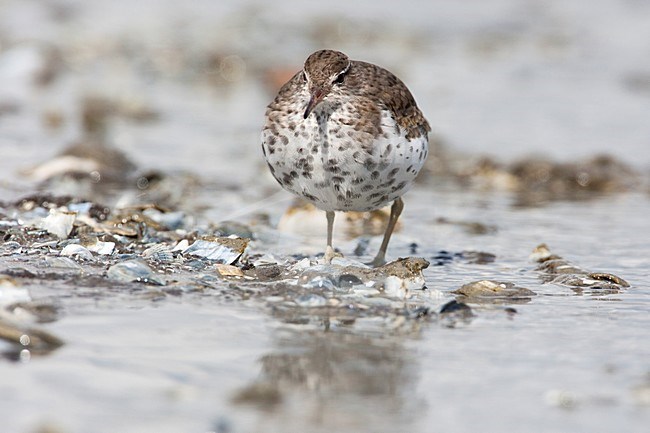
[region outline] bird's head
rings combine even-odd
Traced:
[[[332,50],[321,50],[315,52],[308,57],[304,65],[301,77],[304,81],[309,93],[309,99],[304,114],[305,120],[319,103],[320,104],[337,86],[342,85],[345,77],[350,68],[351,63],[348,57],[344,54],[340,52]]]

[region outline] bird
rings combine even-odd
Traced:
[[[392,203],[389,218],[380,248],[370,265],[376,267],[386,263],[385,256],[392,233],[404,207],[402,197],[410,188],[425,162],[428,152],[428,134],[431,128],[406,85],[394,74],[375,64],[351,59],[340,51],[325,49],[310,54],[305,61],[302,69],[281,87],[277,95],[267,107],[261,134],[262,152],[272,175],[284,189],[309,202],[325,212],[327,223],[327,243],[324,258],[327,264],[337,255],[332,245],[332,234],[336,211],[372,211]]]

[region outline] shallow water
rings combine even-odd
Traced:
[[[424,273],[433,311],[455,297],[449,292],[481,278],[515,283],[538,293],[529,300],[471,304],[473,319],[451,323],[434,316],[418,320],[387,314],[366,315],[350,326],[305,308],[289,314],[263,296],[246,296],[238,285],[161,295],[139,283],[112,286],[104,280],[16,278],[32,299],[59,305],[60,317],[37,325],[66,343],[46,356],[21,352],[0,340],[0,429],[4,432],[347,432],[443,431],[644,432],[650,424],[650,255],[647,168],[650,164],[647,79],[648,73],[647,2],[549,2],[544,4],[501,0],[461,6],[435,4],[436,10],[413,19],[412,10],[430,2],[410,2],[398,11],[381,5],[366,15],[364,3],[350,10],[349,18],[324,13],[317,5],[301,12],[282,1],[283,19],[256,2],[201,2],[203,8],[151,1],[152,13],[124,15],[121,2],[71,2],[54,5],[11,1],[0,4],[0,79],[12,85],[0,87],[0,202],[6,203],[41,189],[82,196],[76,183],[41,187],[23,171],[44,161],[81,136],[77,112],[83,95],[99,93],[156,111],[160,117],[148,123],[117,115],[110,121],[108,141],[128,154],[141,170],[156,169],[166,174],[191,173],[200,181],[173,193],[182,197],[174,202],[202,227],[225,220],[242,221],[255,229],[254,251],[282,255],[316,254],[324,248],[324,215],[310,236],[278,232],[274,228],[292,198],[274,184],[261,159],[257,137],[263,109],[271,97],[267,68],[296,68],[305,53],[326,44],[391,67],[410,84],[439,137],[453,149],[510,160],[535,152],[567,160],[608,149],[646,175],[645,186],[579,201],[552,201],[522,208],[511,191],[461,187],[448,179],[428,179],[406,195],[401,229],[390,243],[389,258],[417,255],[432,261]],[[631,287],[611,292],[545,284],[529,255],[538,244],[547,243],[552,252],[589,271],[614,273],[628,281]],[[37,88],[30,80],[40,61],[38,46],[44,40],[63,51],[64,67],[52,85]],[[204,71],[208,57],[237,54],[229,73]],[[471,250],[495,254],[495,262],[476,265],[458,255]],[[350,257],[360,240],[337,234],[334,244]],[[128,189],[103,197],[111,207],[140,193]],[[24,60],[7,67],[7,49],[17,47]],[[60,128],[45,127],[48,111],[64,117]],[[34,258],[0,259],[3,271]],[[485,234],[476,234],[460,223],[480,223],[489,228]],[[272,224],[254,224],[254,214],[266,212]],[[373,237],[364,260],[375,252],[381,239]],[[237,57],[245,62],[245,73],[237,75]],[[399,24],[389,25],[384,21],[394,14]],[[100,264],[91,269],[100,276],[105,270]]]
[[[441,249],[490,251],[497,255],[496,262],[483,265],[453,262],[425,270],[428,288],[441,291],[440,305],[453,297],[448,292],[469,281],[486,278],[515,282],[539,293],[526,303],[471,304],[477,317],[452,329],[434,321],[396,328],[371,318],[353,327],[326,327],[326,323],[293,324],[260,301],[226,301],[207,292],[154,301],[136,294],[113,292],[82,296],[52,287],[28,287],[34,299],[57,299],[65,315],[45,328],[66,342],[65,346],[46,356],[19,363],[4,363],[2,415],[7,431],[32,431],[38,425],[56,426],[62,431],[278,431],[429,431],[433,429],[462,431],[514,429],[554,431],[644,431],[650,416],[646,401],[637,392],[646,392],[650,343],[647,336],[650,256],[649,244],[635,235],[647,224],[641,217],[650,205],[646,197],[633,195],[602,199],[587,203],[557,203],[539,209],[511,210],[507,198],[420,189],[409,195],[409,202],[435,202],[439,211],[458,219],[477,219],[498,225],[496,234],[480,236],[466,234],[461,228],[434,225],[415,204],[405,215],[404,228],[396,238],[390,254],[402,255],[414,239],[421,245],[418,255],[431,258]],[[589,269],[613,272],[627,279],[632,286],[618,293],[574,292],[570,288],[541,283],[528,254],[539,241],[548,241],[554,251]],[[254,393],[237,404],[243,391],[270,383],[278,387],[279,394]],[[505,313],[504,306],[515,307],[517,314]]]

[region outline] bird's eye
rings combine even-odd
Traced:
[[[304,82],[308,81],[307,80],[306,74],[303,69],[301,76],[301,80]]]
[[[333,82],[333,84],[341,84],[343,81],[345,74],[345,72],[341,73],[340,73]]]

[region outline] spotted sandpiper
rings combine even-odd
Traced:
[[[368,211],[378,209],[392,202],[391,212],[380,249],[371,264],[376,267],[384,264],[387,247],[396,223],[404,207],[402,196],[412,185],[424,163],[428,152],[428,134],[430,127],[405,84],[388,70],[367,62],[351,60],[343,53],[331,50],[321,50],[313,53],[306,59],[303,69],[294,75],[281,89],[267,109],[262,135],[262,149],[268,165],[273,175],[283,188],[304,199],[326,212],[327,224],[327,246],[324,259],[328,262],[336,255],[331,243],[335,211]]]

